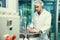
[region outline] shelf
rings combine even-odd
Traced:
[[[21,1],[32,1],[30,0],[18,0]]]
[[[27,34],[28,35],[33,35],[38,33],[19,33],[21,34],[25,34],[23,35]]]

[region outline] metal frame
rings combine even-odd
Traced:
[[[59,9],[58,8],[59,4],[59,0],[56,0],[56,22],[55,33],[55,40],[58,40],[58,13]]]

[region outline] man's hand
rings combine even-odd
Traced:
[[[16,35],[11,35],[13,36],[6,36],[5,40],[12,40],[16,39]]]

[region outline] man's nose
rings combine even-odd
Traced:
[[[34,9],[37,11],[38,11],[38,8]]]

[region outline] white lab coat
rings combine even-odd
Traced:
[[[40,15],[37,14],[37,12],[35,12],[32,18],[32,22],[30,26],[31,27],[33,27],[42,31],[42,33],[39,40],[49,40],[47,34],[49,30],[51,27],[51,14],[47,11],[44,9],[42,10]],[[37,38],[37,40],[38,40],[38,39]]]

